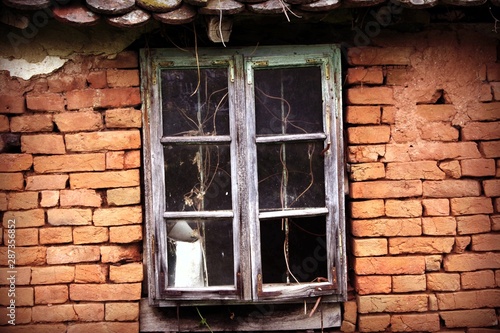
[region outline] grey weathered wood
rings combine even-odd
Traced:
[[[172,211],[168,211],[163,213],[163,217],[167,219],[182,219],[191,218],[189,219],[198,218],[202,219],[213,218],[231,218],[235,215],[231,209],[227,211]]]
[[[326,135],[323,133],[308,133],[306,134],[295,134],[273,135],[259,136],[255,139],[257,143],[272,143],[293,142],[291,141],[299,142],[317,140],[322,140],[326,139]]]
[[[177,136],[173,137],[172,135],[167,137],[162,137],[160,141],[164,144],[173,143],[193,144],[226,143],[231,143],[231,136]]]
[[[111,25],[121,28],[125,28],[136,27],[146,24],[150,20],[151,16],[149,13],[139,8],[137,8],[123,15],[119,16],[108,17],[106,21]]]
[[[316,216],[321,215],[325,215],[330,211],[326,207],[324,208],[318,208],[296,209],[275,210],[271,211],[261,211],[259,214],[259,219],[272,219],[276,218],[297,217]]]

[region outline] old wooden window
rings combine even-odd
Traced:
[[[148,269],[148,292],[151,305],[168,306],[181,302],[195,304],[301,301],[321,296],[325,302],[345,300],[346,281],[343,196],[344,192],[340,92],[340,51],[336,45],[299,47],[268,47],[233,49],[203,49],[194,54],[180,50],[150,49],[142,51],[142,73],[144,101],[144,170],[146,213],[145,259]]]

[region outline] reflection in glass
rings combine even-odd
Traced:
[[[322,147],[322,142],[308,142],[302,143],[258,144],[257,149],[259,204],[260,210],[273,209],[325,207],[324,185],[324,159],[321,155]]]
[[[192,136],[215,135],[229,135],[228,79],[227,68],[201,68],[199,74],[197,69],[170,69],[162,70],[161,75],[162,110],[163,116],[163,136]]]
[[[166,201],[167,211],[194,211],[217,210],[231,209],[231,186],[229,145],[164,145],[165,173]]]
[[[323,132],[323,117],[321,75],[320,67],[287,68],[275,68],[254,70],[255,86],[255,99],[256,127],[257,135],[276,134],[298,134]]]
[[[179,220],[167,222],[167,236],[169,241],[168,252],[168,266],[169,270],[168,287],[183,287],[190,288],[211,286],[234,285],[234,263],[232,219],[213,221],[193,221]]]

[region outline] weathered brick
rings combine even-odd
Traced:
[[[101,321],[103,322],[89,323],[75,323],[68,327],[67,333],[85,333],[92,332],[105,333],[110,332],[131,333],[135,333],[139,332],[139,322],[109,322]]]
[[[381,160],[383,162],[398,162],[421,161],[432,161],[451,160],[455,159],[460,160],[464,159],[481,158],[481,155],[475,142],[426,142],[424,143],[418,143],[410,145],[406,144],[388,144],[385,148],[385,154]]]
[[[353,201],[349,203],[350,205],[351,217],[355,219],[362,219],[379,217],[384,216],[385,212],[384,200],[380,199],[375,200]]]
[[[141,253],[140,248],[142,247],[138,244],[134,244],[132,245],[109,245],[100,247],[101,255],[101,262],[104,263],[132,262],[136,262],[141,260]]]
[[[40,206],[43,207],[55,207],[59,202],[59,191],[40,191],[41,195]]]
[[[360,332],[382,332],[386,331],[390,324],[390,314],[372,314],[370,315],[360,315],[358,319],[358,327]]]
[[[139,171],[135,169],[131,169],[133,170],[119,171],[96,172],[76,173],[70,174],[70,189],[89,188],[94,189],[138,186],[140,183]]]
[[[371,238],[367,239],[352,239],[353,245],[353,254],[358,257],[386,255],[388,253],[387,246],[387,239],[383,238]]]
[[[10,125],[11,132],[38,132],[53,131],[53,126],[52,115],[48,114],[36,114],[34,115],[26,115],[14,117],[11,118]]]
[[[486,77],[488,81],[500,81],[500,64],[498,63],[488,63],[486,66],[487,70],[487,72],[486,70],[487,76]]]
[[[455,242],[454,247],[452,251],[454,253],[464,253],[471,242],[471,237],[469,236],[459,236],[455,237]]]
[[[426,254],[449,253],[451,252],[455,241],[455,237],[398,237],[389,239],[389,254],[395,254],[422,253]]]
[[[500,250],[500,234],[496,233],[489,234],[480,234],[472,236],[472,244],[471,249],[474,251],[496,251]]]
[[[389,179],[445,179],[445,173],[438,167],[436,162],[432,161],[422,161],[420,162],[410,162],[388,163],[386,169],[386,178]]]
[[[27,176],[26,185],[26,190],[50,190],[63,189],[66,187],[66,183],[68,179],[68,175],[36,175],[32,176]]]
[[[128,206],[126,207],[104,208],[95,210],[93,220],[95,226],[115,226],[133,224],[138,224],[142,222],[142,210],[140,206]]]
[[[482,327],[493,326],[498,324],[498,320],[494,309],[474,309],[472,310],[466,310],[444,311],[439,312],[440,317],[444,321],[446,328],[465,327]]]
[[[4,115],[0,115],[0,132],[9,132],[11,131],[9,121],[9,117],[8,117]],[[13,129],[12,132],[15,132]]]
[[[126,169],[135,168],[139,168],[141,165],[141,154],[140,150],[130,150],[132,151],[127,151],[125,152],[124,161],[124,168]]]
[[[106,303],[105,308],[105,317],[106,321],[137,321],[139,317],[139,303],[135,303],[127,302],[128,303],[120,302],[115,302],[111,303]]]
[[[461,284],[463,289],[481,289],[494,288],[496,287],[495,280],[495,273],[491,270],[480,270],[482,271],[471,272],[467,272],[461,273]]]
[[[443,260],[441,255],[429,255],[425,256],[425,271],[427,272],[431,272],[440,271],[441,269],[442,262]]]
[[[422,234],[421,218],[399,218],[397,219],[379,219],[357,220],[352,220],[352,231],[353,235],[358,237],[397,236],[418,236]]]
[[[139,86],[140,82],[139,75],[139,71],[135,69],[129,70],[107,70],[107,82],[109,87],[128,87]]]
[[[18,96],[1,94],[0,97],[0,113],[7,114],[20,114],[25,112],[26,110],[25,99],[23,96]]]
[[[83,322],[100,321],[104,320],[104,304],[94,303],[80,303],[73,305],[75,313],[77,314],[79,322]]]
[[[485,290],[469,291],[461,291],[450,293],[440,293],[436,294],[438,301],[439,310],[470,309],[488,307],[494,308],[500,306],[500,290],[496,289],[483,289]]]
[[[140,187],[128,187],[126,188],[119,188],[107,190],[107,199],[108,205],[113,206],[118,206],[138,204],[141,202],[141,196]]]
[[[416,106],[416,114],[421,117],[422,117],[424,121],[428,122],[451,121],[454,117],[457,111],[455,106],[451,104],[421,104]]]
[[[423,140],[434,141],[441,141],[445,142],[450,141],[458,141],[459,137],[459,131],[454,127],[451,124],[438,122],[427,123],[423,124],[420,128],[421,133],[421,137]]]
[[[1,154],[0,163],[0,172],[14,172],[28,170],[30,169],[33,163],[33,158],[31,154]]]
[[[359,199],[399,198],[421,196],[422,194],[422,182],[419,180],[386,181],[385,181],[377,181],[355,182],[351,184],[350,192],[351,198]]]
[[[52,112],[54,111],[59,112],[65,110],[66,102],[65,98],[61,94],[55,93],[46,93],[42,95],[27,94],[26,99],[26,104],[28,109],[35,111],[47,111]]]
[[[115,266],[114,264],[110,266],[109,274],[109,278],[111,282],[118,283],[141,282],[143,278],[143,268],[142,263],[129,263],[131,264],[119,265]]]
[[[21,150],[26,153],[39,154],[65,154],[66,152],[63,136],[56,134],[38,134],[34,135],[23,135],[21,138]]]
[[[347,321],[351,323],[356,324],[357,320],[357,306],[356,301],[352,300],[352,301],[343,302],[343,320]]]
[[[68,110],[73,110],[93,107],[94,108],[117,108],[140,105],[141,101],[140,90],[139,88],[131,88],[127,87],[126,88],[96,89],[73,90],[66,93],[67,105]]]
[[[495,215],[491,216],[491,230],[496,231],[500,231],[500,215]],[[496,199],[496,210],[497,212],[500,211],[500,200],[498,199]]]
[[[347,84],[382,84],[384,79],[383,71],[381,67],[370,67],[366,68],[362,67],[356,67],[352,68],[348,68],[347,75]]]
[[[488,214],[493,213],[493,207],[491,198],[483,197],[466,197],[462,198],[454,198],[450,199],[451,213],[454,215],[463,215],[484,214]]]
[[[38,228],[25,228],[21,229],[17,229],[15,235],[16,247],[21,246],[27,246],[38,245]],[[9,236],[12,235],[8,233],[8,229],[4,229],[3,234],[4,244],[8,244]]]
[[[51,285],[49,286],[35,286],[34,290],[35,300],[35,304],[55,304],[64,303],[68,301],[69,297],[68,289],[67,285]]]
[[[413,52],[413,48],[409,47],[385,47],[381,48],[377,47],[353,47],[348,49],[347,55],[349,64],[354,65],[367,65],[371,66],[376,65],[410,65],[410,57]]]
[[[15,272],[16,270],[16,285],[29,285],[31,280],[31,267],[16,267]],[[7,281],[7,278],[11,276],[12,272],[12,269],[8,267],[2,267],[4,268],[0,268],[0,281]]]
[[[395,124],[395,121],[397,109],[393,106],[383,106],[382,108],[382,112],[381,123],[386,124]]]
[[[358,309],[359,313],[373,313],[414,312],[424,312],[428,310],[428,296],[424,294],[413,294],[411,295],[378,295],[358,296]]]
[[[48,223],[55,226],[68,225],[90,225],[92,222],[92,209],[68,208],[54,208],[47,211],[47,219]]]
[[[108,228],[104,227],[86,226],[74,228],[73,233],[74,244],[83,244],[102,243],[107,242],[109,238]]]
[[[67,333],[67,327],[65,323],[50,324],[32,323],[28,324],[30,325],[20,325],[5,327],[5,333],[34,333],[32,332],[41,333]],[[31,323],[31,318],[30,321]]]
[[[76,265],[75,270],[75,283],[105,283],[107,279],[109,269],[107,265],[97,264],[87,264],[83,265]]]
[[[70,243],[73,241],[72,234],[72,227],[52,227],[50,228],[42,228],[39,230],[40,244],[57,244]]]
[[[461,168],[459,161],[455,160],[451,161],[443,161],[438,163],[439,168],[445,173],[447,177],[455,179],[458,179],[462,177],[462,173]]]
[[[491,226],[490,219],[488,215],[472,215],[470,216],[457,216],[456,221],[457,219],[457,231],[459,235],[475,234],[479,233],[488,232],[491,230]]]
[[[392,285],[394,293],[402,293],[420,291],[426,291],[426,276],[422,274],[423,275],[398,275],[392,277]]]
[[[31,284],[35,285],[56,284],[60,284],[73,282],[75,277],[75,268],[71,266],[51,266],[47,267],[33,267],[31,275],[32,275]]]
[[[390,87],[355,87],[347,90],[347,103],[351,105],[379,105],[377,104],[386,105],[394,105],[393,89]]]
[[[115,243],[128,243],[137,242],[142,240],[142,225],[134,225],[130,226],[109,227],[109,238],[110,242]]]
[[[356,290],[359,295],[378,294],[387,294],[391,293],[392,289],[392,281],[391,276],[385,275],[367,275],[365,276],[361,275],[356,277],[355,282],[355,286]]]
[[[490,197],[500,197],[500,179],[488,179],[490,180],[485,180],[482,182],[485,196]]]
[[[385,155],[385,145],[367,145],[365,146],[352,146],[348,147],[348,161],[352,163],[357,163],[378,162],[379,158]]]
[[[94,131],[97,131],[103,128],[103,123],[101,114],[99,112],[87,111],[85,112],[67,112],[61,113],[54,115],[54,121],[58,129],[62,132]]]
[[[388,217],[418,217],[422,215],[422,205],[420,200],[412,200],[414,199],[406,200],[389,200],[391,199],[385,201],[385,215]]]
[[[475,108],[473,112],[468,112],[467,115],[472,121],[492,121],[500,119],[500,112],[497,110],[500,110],[500,102],[495,102],[491,103],[480,103],[477,108]]]
[[[455,235],[457,232],[457,223],[455,218],[450,216],[443,216],[439,217],[426,217],[422,218],[422,226],[423,234],[426,235],[438,236]]]
[[[64,190],[60,191],[60,206],[63,207],[77,206],[94,207],[100,207],[102,202],[102,198],[95,190],[85,189],[78,189],[74,190]]]
[[[46,254],[46,247],[36,246],[20,247],[16,246],[16,266],[36,266],[45,264]],[[8,261],[7,260],[8,256],[7,254],[8,252],[6,247],[2,247],[0,250],[0,265],[7,266]]]
[[[462,197],[479,196],[481,192],[481,186],[479,181],[468,179],[457,180],[447,179],[448,180],[430,181],[423,181],[423,195],[427,197],[440,197],[444,198],[449,197]]]
[[[29,306],[34,306],[33,288],[29,287],[17,287],[15,293],[15,307]],[[0,306],[8,306],[10,303],[10,298],[8,296],[9,287],[0,287]]]
[[[53,75],[47,79],[48,91],[53,92],[62,93],[69,90],[80,89],[84,88],[86,84],[85,80],[83,79],[81,75],[73,75],[70,74],[66,75]]]
[[[21,324],[27,324],[31,323],[31,307],[16,307],[15,312],[15,325],[2,326],[2,332],[7,333],[14,332],[10,329],[18,327],[27,327]],[[7,307],[0,307],[0,325],[6,325],[10,319],[10,314],[11,310]]]
[[[141,296],[141,283],[125,283],[121,284],[116,283],[112,284],[70,284],[70,299],[74,301],[109,301],[132,300],[139,300]]]
[[[106,169],[110,170],[111,169],[124,169],[124,160],[125,152],[123,151],[114,151],[110,152],[106,152]]]
[[[393,275],[406,274],[411,275],[424,274],[425,270],[425,260],[424,256],[407,256],[405,257],[364,257],[356,258],[354,265],[356,273],[360,275]]]
[[[39,198],[38,192],[26,191],[28,192],[10,192],[8,195],[8,210],[24,210],[33,209],[38,207],[38,196]]]
[[[479,142],[479,148],[481,152],[484,156],[486,158],[496,158],[500,157],[500,140],[496,141]]]
[[[464,253],[462,254],[450,254],[445,257],[443,262],[445,270],[451,272],[463,272],[479,270],[486,269],[500,269],[500,253]]]
[[[46,305],[34,306],[32,309],[32,322],[54,322],[77,321],[78,317],[75,312],[72,304],[58,304],[56,305],[51,305],[50,308]]]
[[[94,107],[98,107],[97,103],[98,99],[97,92],[100,90],[92,89],[82,89],[80,90],[74,90],[66,92],[67,106],[67,110],[74,110]]]
[[[460,161],[462,175],[465,176],[479,177],[488,176],[495,176],[496,171],[495,160],[493,159],[470,159],[468,160],[464,160]]]
[[[124,51],[115,55],[103,57],[97,61],[96,66],[98,68],[108,69],[115,68],[119,69],[138,68],[139,64],[137,52],[133,51]]]
[[[88,83],[90,88],[99,89],[108,87],[107,86],[107,82],[106,71],[95,71],[89,73],[86,79]]]
[[[23,173],[0,173],[0,190],[22,190],[24,186],[24,178]]]
[[[118,131],[93,132],[87,133],[68,134],[65,136],[66,140],[66,146],[68,151],[77,152],[85,152],[105,150],[115,150],[136,149],[140,148],[141,142],[140,134],[138,130],[122,130]]]
[[[416,331],[427,332],[435,332],[440,330],[440,318],[438,313],[428,313],[424,314],[399,314],[391,316],[391,331],[396,332],[412,332]]]
[[[47,263],[51,265],[85,262],[90,262],[99,261],[100,257],[100,250],[98,246],[74,245],[67,245],[65,246],[55,247],[51,247],[47,248]]]
[[[7,211],[8,203],[8,197],[7,193],[1,193],[0,191],[0,212]]]
[[[105,157],[104,153],[91,153],[89,154],[71,154],[59,156],[60,155],[48,156],[38,156],[34,158],[34,170],[38,173],[72,172],[87,171],[101,171],[105,170]]]
[[[387,68],[386,73],[386,80],[385,84],[390,85],[406,85],[408,81],[411,76],[411,73],[409,69],[405,68]]]
[[[8,211],[4,213],[3,218],[3,227],[8,229],[9,221],[15,221],[15,225],[16,229],[21,228],[26,228],[39,227],[45,225],[45,217],[43,209],[31,209],[33,210],[13,211]]]
[[[350,176],[351,180],[357,181],[372,180],[378,179],[385,178],[385,168],[383,163],[363,163],[361,164],[352,164],[351,167]]]
[[[363,126],[351,127],[347,129],[347,132],[349,143],[354,144],[370,144],[385,143],[389,142],[390,138],[390,126],[382,125],[378,126]]]
[[[460,284],[460,274],[456,273],[428,273],[427,276],[427,289],[433,291],[455,291],[460,290],[461,285]]]
[[[488,83],[481,83],[479,90],[479,96],[478,100],[481,102],[489,102],[493,100],[492,88],[490,84]]]
[[[484,140],[494,140],[500,138],[500,122],[471,122],[463,126],[461,132],[461,137],[463,141]]]
[[[348,106],[346,109],[346,122],[352,124],[362,124],[366,125],[371,124],[380,124],[381,120],[381,110],[379,106]]]

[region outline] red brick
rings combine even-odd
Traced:
[[[461,285],[460,284],[460,274],[456,273],[428,273],[427,276],[427,289],[431,291],[455,291],[460,290]]]
[[[16,287],[15,307],[29,306],[33,306],[34,304],[33,292],[33,288],[27,287]],[[0,290],[0,305],[5,306],[10,305],[10,298],[8,298],[8,293],[9,287],[2,287]]]
[[[114,151],[112,152],[107,152],[106,155],[106,169],[110,170],[111,169],[123,169],[124,167],[124,160],[125,152],[123,151]]]
[[[26,153],[41,154],[65,154],[66,152],[63,136],[55,134],[39,134],[35,135],[23,135],[21,138],[21,150]]]
[[[107,190],[107,201],[108,205],[113,206],[118,206],[138,204],[141,202],[141,192],[140,187],[129,187],[127,188],[119,188]]]
[[[75,323],[68,327],[67,333],[86,333],[90,332],[101,333],[115,332],[126,333],[135,333],[139,332],[139,322],[103,322],[89,323]]]
[[[26,115],[22,116],[12,117],[10,123],[11,132],[42,132],[46,131],[50,132],[53,130],[53,126],[52,115],[48,114],[36,114],[34,115]]]
[[[16,285],[29,285],[31,280],[31,267],[16,267]],[[3,281],[7,281],[7,278],[10,277],[12,269],[8,267],[3,267],[5,268],[0,268],[0,280]]]
[[[112,301],[135,300],[139,300],[141,296],[141,283],[126,283],[120,284],[114,283],[116,284],[70,284],[70,299],[74,301]]]
[[[75,312],[72,304],[59,304],[57,305],[51,305],[50,308],[47,306],[34,306],[32,309],[32,322],[54,322],[77,321],[78,317]]]
[[[131,87],[140,85],[139,71],[135,69],[130,70],[107,70],[107,81],[109,87]]]
[[[479,101],[482,102],[489,102],[493,100],[493,98],[491,86],[489,83],[481,83],[479,90]]]
[[[47,248],[47,263],[51,265],[64,264],[71,263],[90,262],[99,261],[100,257],[100,251],[98,246],[88,246],[84,245],[80,246],[66,245],[67,246],[51,247]]]
[[[392,277],[392,285],[394,293],[403,293],[419,291],[426,291],[426,275],[398,275]]]
[[[407,254],[422,253],[426,254],[449,253],[451,252],[455,241],[455,237],[398,237],[389,239],[389,254]]]
[[[97,68],[109,69],[114,68],[123,69],[134,68],[138,68],[139,65],[138,60],[138,54],[133,51],[125,51],[113,56],[104,57],[101,59],[99,59],[96,65]]]
[[[378,295],[358,296],[358,309],[359,313],[373,313],[416,312],[424,312],[428,310],[428,296],[423,294],[413,294],[411,295]]]
[[[380,124],[381,120],[381,111],[379,106],[348,106],[346,113],[346,122],[352,124]]]
[[[500,269],[500,253],[464,253],[462,254],[450,254],[445,257],[443,262],[445,270],[451,272],[463,272],[479,270],[486,269]]]
[[[105,283],[107,279],[108,275],[108,270],[109,270],[107,265],[97,264],[88,264],[84,265],[76,265],[75,270],[75,283]]]
[[[351,198],[358,199],[396,198],[422,196],[422,182],[419,180],[403,180],[401,181],[377,181],[357,182],[351,183],[350,194]]]
[[[22,190],[24,186],[24,177],[22,173],[0,173],[0,190]]]
[[[473,121],[491,121],[500,119],[500,102],[495,102],[491,103],[480,103],[476,109],[472,112],[467,113],[468,117]]]
[[[107,87],[107,82],[106,71],[93,71],[95,72],[90,72],[87,77],[87,81],[89,85],[90,88],[98,89]]]
[[[8,229],[9,221],[15,221],[15,225],[16,229],[21,228],[26,228],[39,227],[45,225],[45,217],[43,209],[31,209],[33,210],[12,211],[8,211],[4,213],[3,218],[3,227]]]
[[[36,228],[24,228],[20,229],[17,229],[15,234],[16,246],[27,246],[38,245],[38,229]],[[9,236],[8,229],[4,229],[3,235],[4,243],[4,244],[8,244]]]
[[[362,219],[380,217],[385,215],[384,200],[380,199],[375,200],[355,201],[350,202],[351,217],[357,219]]]
[[[376,179],[385,178],[385,169],[383,163],[364,163],[360,164],[351,164],[350,178],[355,181],[372,180]]]
[[[493,326],[498,324],[498,320],[495,313],[495,309],[475,309],[473,310],[440,311],[439,314],[441,318],[444,322],[447,328],[464,327],[478,327]]]
[[[0,116],[0,132],[10,132],[9,118],[7,116],[1,115]],[[13,130],[12,132],[14,132]]]
[[[29,192],[10,192],[8,195],[8,210],[25,210],[38,208],[38,196],[39,198],[38,192],[33,192],[27,191]]]
[[[105,108],[117,108],[133,106],[137,106],[141,104],[141,97],[140,88],[124,88],[104,89],[100,90],[99,98],[98,107]]]
[[[455,242],[454,247],[452,252],[455,253],[464,253],[467,249],[471,242],[471,237],[469,236],[458,236],[456,237],[455,238]]]
[[[479,145],[480,150],[486,159],[487,158],[496,158],[500,157],[500,140],[498,141],[480,142]]]
[[[406,85],[410,78],[411,73],[408,69],[404,68],[387,68],[386,73],[386,85]]]
[[[75,273],[75,268],[71,266],[52,266],[48,267],[32,267],[32,275],[31,284],[36,285],[54,284],[58,284],[69,283],[74,281]]]
[[[48,223],[55,226],[68,225],[90,225],[92,222],[92,209],[70,208],[54,208],[47,211],[47,219]]]
[[[359,318],[358,327],[360,332],[382,332],[386,331],[390,324],[390,314],[376,314],[374,315],[360,315]]]
[[[387,246],[387,240],[384,238],[370,238],[366,239],[352,239],[353,245],[353,254],[358,257],[373,256],[385,255],[388,253]]]
[[[59,191],[41,191],[41,195],[40,206],[43,207],[53,207],[59,204]]]
[[[7,193],[1,193],[0,191],[0,211],[7,211],[8,204]]]
[[[500,290],[496,289],[492,289],[488,290],[468,291],[460,291],[452,293],[440,293],[436,294],[438,301],[439,310],[470,309],[488,307],[494,308],[496,307],[500,307]]]
[[[488,179],[490,180],[485,180],[482,182],[484,190],[485,196],[490,197],[500,197],[500,179]]]
[[[439,168],[443,171],[448,178],[459,179],[462,177],[462,173],[460,165],[460,162],[456,160],[451,160],[453,161],[443,161],[438,163]]]
[[[495,176],[496,171],[495,160],[493,159],[472,159],[468,160],[464,160],[460,161],[461,169],[463,177],[464,176],[480,177],[487,176]]]
[[[440,271],[441,269],[442,262],[443,260],[441,255],[429,255],[425,256],[425,271],[428,272],[433,272]]]
[[[467,272],[461,273],[461,283],[463,289],[481,289],[494,288],[496,287],[495,280],[495,273],[491,270],[480,270],[482,271],[471,272]]]
[[[134,224],[140,224],[142,221],[142,210],[141,206],[129,206],[125,207],[106,208],[96,209],[94,212],[93,221],[95,226],[116,226]]]
[[[142,246],[138,244],[132,245],[116,245],[102,246],[100,247],[101,255],[101,262],[106,263],[116,263],[125,261],[128,262],[136,262],[141,261],[141,253],[140,249]]]
[[[384,78],[383,71],[381,67],[370,67],[366,68],[360,67],[354,68],[348,68],[347,75],[347,84],[383,84]]]
[[[142,263],[129,263],[131,264],[119,265],[116,266],[111,264],[109,274],[109,278],[110,282],[119,283],[142,282],[143,278],[143,268]]]
[[[500,81],[500,63],[489,63],[486,65],[487,71],[487,80],[491,82],[492,81]]]
[[[76,173],[70,174],[70,189],[89,188],[94,189],[138,186],[140,182],[139,172],[136,168],[131,170],[121,171],[93,172],[83,173]]]
[[[104,321],[104,304],[94,303],[80,303],[78,304],[74,304],[74,310],[78,317],[78,322],[83,322]]]
[[[394,236],[418,236],[422,234],[421,219],[419,218],[401,218],[397,219],[379,219],[357,220],[352,220],[352,232],[354,236],[361,237]]]
[[[86,226],[81,227],[73,229],[73,234],[74,244],[91,244],[102,243],[107,242],[109,238],[108,233],[108,228],[104,227]]]
[[[136,130],[123,130],[119,131],[93,132],[89,133],[67,134],[65,137],[67,150],[73,152],[82,152],[108,150],[116,150],[139,149],[141,145],[140,131]]]
[[[393,275],[406,274],[411,275],[424,274],[425,270],[425,258],[422,256],[406,256],[404,257],[364,257],[356,258],[354,264],[355,272],[360,275]]]
[[[450,124],[437,122],[427,123],[423,124],[420,128],[421,132],[421,137],[423,140],[434,141],[458,141],[459,135],[459,131]]]
[[[35,304],[53,304],[64,303],[68,301],[69,297],[68,289],[67,285],[51,285],[49,286],[35,286],[34,290],[35,294]]]
[[[411,200],[386,200],[385,205],[385,215],[388,217],[418,217],[422,215],[422,205],[420,200],[409,199]]]
[[[493,95],[493,99],[496,101],[500,101],[500,82],[492,82],[490,84],[492,91]]]
[[[61,113],[54,115],[54,121],[61,132],[93,131],[97,131],[103,128],[103,123],[101,114],[98,112],[94,112],[90,111],[86,112],[76,112],[67,112]]]
[[[0,172],[14,172],[28,170],[30,169],[33,163],[33,158],[31,154],[0,154]]]
[[[472,236],[472,245],[471,247],[472,251],[500,251],[500,234],[496,233],[490,234],[480,234]]]
[[[50,190],[63,189],[66,187],[66,183],[68,179],[68,175],[36,175],[32,176],[28,176],[26,182],[26,190]]]
[[[491,198],[481,197],[466,197],[462,198],[453,198],[450,200],[451,208],[451,213],[454,215],[463,215],[484,214],[488,214],[493,213],[493,209],[492,202]]]
[[[380,157],[385,155],[385,145],[369,145],[367,146],[354,146],[348,147],[348,161],[352,163],[378,162]]]
[[[470,122],[465,125],[462,129],[462,141],[485,140],[492,140],[500,138],[500,122]]]
[[[2,332],[7,333],[12,332],[11,328],[22,327],[27,327],[21,324],[27,324],[31,323],[31,307],[16,307],[15,314],[15,325],[2,326]],[[10,316],[10,309],[7,307],[2,307],[0,310],[0,318],[3,318],[0,321],[0,325],[6,325],[10,319],[9,314]]]
[[[25,98],[22,96],[4,95],[0,95],[0,113],[7,114],[20,114],[26,112]]]
[[[79,189],[75,190],[60,190],[60,206],[63,207],[79,206],[90,207],[100,207],[102,202],[101,196],[95,190],[85,189]]]
[[[59,112],[65,110],[66,103],[65,99],[61,94],[55,93],[46,93],[42,95],[38,95],[28,94],[26,97],[26,104],[28,109],[35,111],[47,111],[51,112],[54,111]]]
[[[98,90],[90,89],[84,89],[82,90],[73,90],[66,93],[67,105],[67,109],[70,110],[82,109],[86,108],[97,107],[96,103],[97,95]]]
[[[500,231],[500,215],[493,215],[495,216],[491,216],[491,229],[494,231]],[[496,210],[497,212],[500,211],[500,200],[498,199],[496,199]]]
[[[133,168],[137,168],[141,167],[141,154],[140,150],[133,150],[131,151],[127,151],[125,152],[124,161],[124,168],[127,169]]]
[[[71,90],[84,88],[86,84],[85,80],[82,79],[80,75],[75,76],[71,75],[53,75],[47,79],[48,89],[49,92],[60,93]]]
[[[422,206],[424,206],[424,215],[427,216],[448,216],[450,213],[450,201],[447,199],[423,199],[422,202]]]
[[[51,228],[42,228],[39,230],[40,244],[55,244],[70,243],[73,241],[72,234],[72,227],[53,227]]]
[[[417,314],[395,315],[391,316],[391,331],[396,332],[412,332],[416,331],[427,332],[435,332],[440,330],[440,318],[438,313],[427,313],[425,314]]]
[[[139,303],[134,303],[126,302],[128,303],[120,302],[106,303],[105,308],[105,317],[106,321],[138,321],[139,315]]]
[[[356,104],[363,105],[392,105],[395,103],[393,95],[393,90],[389,87],[358,87],[354,88],[349,88],[347,91],[347,103],[350,105]]]
[[[412,144],[410,148],[407,144],[390,144],[386,145],[385,154],[383,157],[382,162],[397,162],[420,161],[425,161],[434,160],[438,161],[445,160],[478,158],[482,157],[475,142],[427,142],[423,143]]]
[[[353,301],[348,301],[343,303],[343,320],[347,321],[351,323],[356,324],[357,318],[357,306],[356,301],[352,300]]]
[[[382,115],[381,122],[384,124],[395,124],[395,121],[397,109],[393,106],[383,106],[382,109]]]
[[[407,47],[385,47],[381,48],[377,47],[353,47],[348,49],[348,62],[352,65],[367,65],[371,66],[376,65],[411,65],[410,57],[413,52],[413,48]]]
[[[452,121],[457,112],[455,106],[451,104],[436,104],[428,105],[426,104],[416,105],[416,114],[421,117],[424,121],[429,122]]]
[[[355,286],[356,290],[359,295],[378,294],[387,294],[391,293],[392,289],[392,281],[391,276],[383,275],[369,275],[365,276],[361,275],[356,277],[355,282]]]
[[[439,217],[426,217],[422,218],[422,229],[424,235],[443,236],[450,235],[456,235],[457,231],[457,223],[454,217],[448,216],[443,216]]]
[[[24,247],[20,247],[16,246],[16,266],[27,266],[31,265],[36,266],[45,264],[46,255],[46,251],[45,247],[35,246]],[[0,265],[7,266],[7,248],[3,246],[0,250]]]
[[[90,153],[88,154],[71,154],[59,156],[58,155],[46,156],[36,156],[34,159],[34,170],[38,173],[54,173],[88,171],[101,171],[105,170],[105,153]]]
[[[432,161],[420,161],[418,162],[405,162],[387,163],[386,172],[386,178],[389,179],[445,179],[445,173],[438,167],[436,162]]]
[[[137,242],[142,240],[142,226],[138,225],[132,225],[134,226],[129,226],[109,227],[109,239],[111,243],[128,243]]]
[[[452,198],[478,196],[481,194],[481,185],[479,181],[468,179],[455,180],[451,179],[445,179],[447,180],[431,181],[423,181],[423,195],[427,197],[447,198],[451,197]]]

